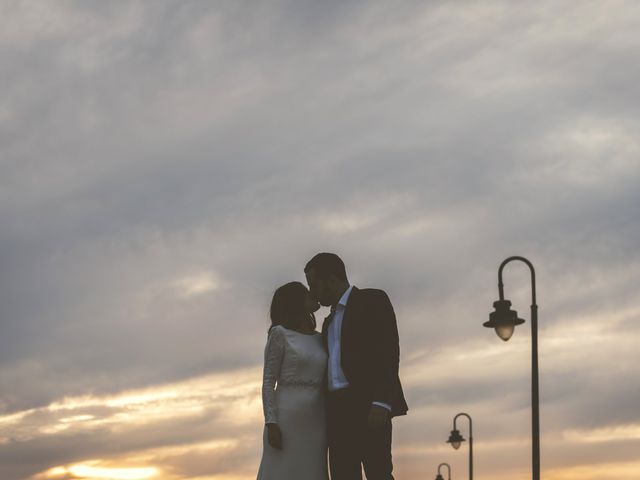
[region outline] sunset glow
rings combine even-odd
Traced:
[[[144,480],[156,477],[160,473],[157,469],[152,467],[136,468],[113,468],[79,464],[68,467],[55,467],[44,473],[44,477],[54,479],[71,475],[71,478],[78,479],[101,479],[124,480]]]

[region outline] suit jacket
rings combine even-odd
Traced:
[[[399,338],[394,310],[386,293],[377,289],[359,289],[354,286],[350,295],[344,312],[341,335],[341,367],[350,386],[362,397],[372,402],[377,401],[391,405],[391,416],[405,415],[408,410],[399,377]],[[328,328],[333,316],[329,315],[325,320],[322,327],[322,334],[325,347],[327,349]]]

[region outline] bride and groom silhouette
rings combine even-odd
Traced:
[[[399,378],[399,340],[394,310],[386,292],[376,289],[360,289],[349,283],[343,261],[333,253],[318,253],[303,268],[309,289],[299,282],[288,283],[275,290],[270,309],[271,325],[265,350],[262,396],[265,421],[262,458],[257,480],[328,480],[327,453],[332,480],[361,480],[363,467],[368,480],[392,480],[392,417],[406,414],[408,410]],[[314,314],[321,306],[331,306],[331,314],[324,319],[321,333],[317,332]]]

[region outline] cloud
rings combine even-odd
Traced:
[[[529,336],[527,322],[507,345],[481,326],[496,296],[497,266],[508,254],[528,255],[537,267],[540,310],[541,386],[548,475],[567,480],[583,470],[580,462],[610,464],[619,472],[633,471],[634,429],[638,423],[632,366],[637,342],[637,292],[640,284],[638,162],[637,4],[627,1],[587,2],[578,10],[552,2],[520,6],[501,1],[441,3],[282,2],[250,6],[236,2],[129,3],[69,2],[52,5],[24,2],[0,6],[0,83],[5,94],[0,101],[0,269],[0,413],[0,457],[10,461],[2,475],[21,479],[59,467],[162,468],[166,477],[251,477],[259,455],[259,416],[254,395],[250,412],[233,394],[234,416],[248,415],[246,425],[224,424],[225,441],[212,434],[221,420],[216,392],[191,395],[186,387],[137,404],[123,392],[164,392],[215,375],[231,378],[250,370],[258,382],[271,294],[280,283],[303,279],[302,267],[317,251],[335,251],[345,259],[353,283],[387,289],[396,309],[402,341],[402,370],[412,415],[396,422],[397,471],[405,478],[415,478],[447,452],[441,444],[455,410],[471,409],[478,427],[479,471],[499,478],[495,465],[504,465],[513,479],[524,475],[528,452]],[[505,273],[505,292],[528,321],[529,277],[523,266],[513,264]],[[186,415],[166,418],[169,406]],[[613,437],[620,434],[629,442],[623,449]]]
[[[112,396],[96,396],[68,397],[44,407],[0,417],[3,435],[1,456],[4,475],[19,471],[20,478],[26,478],[31,474],[54,469],[50,474],[71,473],[92,468],[100,469],[111,468],[118,463],[123,452],[129,452],[133,462],[137,456],[147,469],[176,468],[184,455],[197,455],[202,449],[207,452],[207,468],[221,468],[230,461],[229,455],[244,454],[239,438],[253,436],[260,430],[261,418],[259,373],[252,369],[247,371],[201,377],[177,383],[123,392]],[[33,462],[25,464],[26,458],[33,458]],[[231,408],[236,415],[227,415]],[[91,459],[103,459],[96,463]]]

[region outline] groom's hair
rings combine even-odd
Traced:
[[[330,275],[334,275],[341,280],[347,281],[347,278],[345,265],[338,255],[331,253],[323,253],[325,252],[316,254],[307,264],[304,269],[305,274],[312,269],[313,269],[318,277],[324,280],[328,279]]]

